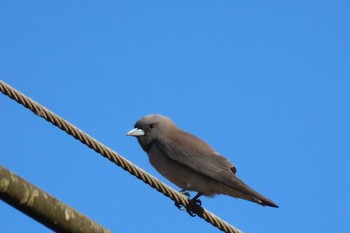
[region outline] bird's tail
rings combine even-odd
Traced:
[[[230,196],[243,199],[254,202],[263,206],[268,206],[278,208],[277,204],[271,200],[265,197],[251,188],[242,181],[236,176],[235,177],[235,181],[236,185],[237,183],[240,185],[234,187],[230,187],[227,194]]]

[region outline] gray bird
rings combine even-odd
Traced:
[[[222,194],[231,196],[236,198],[240,198],[257,203],[264,206],[279,207],[274,202],[255,191],[247,185],[236,176],[237,168],[227,159],[221,155],[205,142],[193,135],[182,130],[176,126],[174,122],[167,117],[159,114],[155,114],[146,116],[137,121],[133,129],[128,132],[127,135],[137,137],[139,143],[144,151],[148,154],[149,160],[153,167],[162,175],[183,190],[179,191],[185,194],[187,190],[199,192],[192,200],[196,201],[201,195],[208,196],[212,196],[216,194]]]

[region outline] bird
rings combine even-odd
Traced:
[[[237,169],[228,159],[219,153],[201,139],[181,129],[169,118],[160,114],[150,114],[139,119],[135,124],[133,129],[127,132],[127,136],[132,136],[136,137],[141,147],[148,155],[149,160],[152,166],[164,177],[177,186],[181,188],[180,192],[189,198],[189,191],[197,192],[194,198],[189,200],[201,205],[201,201],[198,198],[202,196],[212,197],[218,194],[228,195],[235,198],[239,198],[256,203],[263,206],[268,206],[278,208],[277,204],[271,200],[265,197],[250,187],[237,177]]]

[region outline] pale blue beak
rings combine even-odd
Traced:
[[[141,129],[135,128],[133,129],[128,132],[127,131],[127,136],[136,136],[134,137],[141,136],[142,136],[146,133]]]

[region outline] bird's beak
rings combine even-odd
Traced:
[[[141,136],[142,136],[146,133],[141,129],[135,128],[131,130],[127,133],[127,136],[136,136],[134,137]]]

